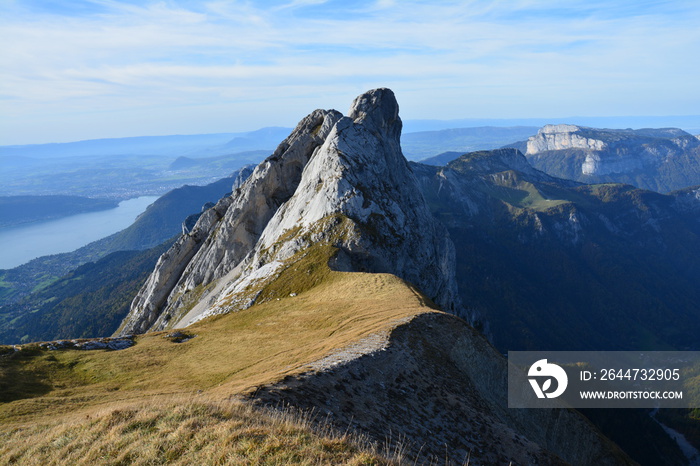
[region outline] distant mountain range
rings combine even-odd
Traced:
[[[183,173],[190,172],[194,174],[198,172],[203,173],[210,173],[215,170],[220,173],[231,172],[240,168],[244,164],[256,164],[269,155],[270,151],[264,150],[250,150],[233,154],[209,157],[191,157],[181,156],[174,160],[168,167],[169,171]]]
[[[142,195],[158,195],[183,184],[206,184],[219,178],[223,170],[233,170],[249,163],[258,163],[274,149],[292,129],[282,127],[268,127],[251,132],[121,138],[81,141],[69,143],[14,146],[0,146],[0,195],[76,195],[117,199],[126,199]],[[446,152],[462,153],[513,145],[536,134],[538,127],[552,120],[538,119],[508,120],[409,120],[405,125],[402,137],[403,154],[410,160],[422,160],[429,164],[443,164],[449,161]],[[686,128],[700,128],[700,117],[636,118],[572,118],[564,121],[582,124],[594,122],[607,124],[624,123],[637,126],[662,120],[666,126],[673,124]],[[652,186],[640,183],[640,187],[656,189]],[[514,145],[525,152],[525,145]],[[657,189],[665,189],[663,182]]]
[[[605,129],[564,124],[544,126],[534,135],[525,140],[504,145],[522,151],[532,166],[555,177],[590,183],[622,183],[664,193],[700,184],[700,138],[677,128],[648,129]],[[444,166],[464,153],[459,151],[448,151],[420,161],[429,165]]]
[[[687,115],[683,116],[614,116],[608,117],[578,116],[532,118],[481,118],[438,120],[432,120],[424,119],[404,120],[404,133],[427,131],[436,131],[454,128],[466,128],[490,126],[495,127],[510,127],[521,126],[540,127],[550,124],[569,124],[602,128],[646,128],[675,127],[680,128],[692,134],[700,134],[700,115]]]
[[[93,140],[68,143],[0,147],[0,195],[79,195],[84,197],[122,200],[145,195],[161,195],[172,189],[185,185],[204,185],[220,179],[223,174],[234,171],[250,163],[257,164],[271,152],[291,129],[272,127],[250,132],[201,135],[142,137]]]
[[[207,147],[225,144],[235,138],[244,137],[249,133],[221,133],[219,134],[189,135],[151,136],[101,139],[62,143],[10,146],[0,146],[0,157],[26,157],[38,159],[93,156],[122,155],[157,155],[178,156]]]
[[[214,181],[227,171],[232,171],[250,163],[257,164],[270,154],[291,130],[291,128],[269,127],[244,133],[142,137],[92,140],[69,143],[0,147],[0,163],[4,169],[0,173],[0,195],[77,195],[121,200],[144,195],[159,195],[184,184],[206,184]],[[479,128],[463,128],[403,134],[403,150],[410,159],[420,159],[448,150],[466,151],[499,147],[534,135],[537,128],[508,128],[483,127]]]

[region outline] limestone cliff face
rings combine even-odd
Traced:
[[[604,150],[607,146],[604,141],[592,138],[586,137],[580,134],[581,127],[573,125],[561,124],[559,125],[546,125],[538,131],[537,135],[529,138],[527,142],[527,155],[535,154],[539,152],[554,150],[561,150],[575,148],[593,150]]]
[[[269,158],[259,165],[248,179],[214,207],[204,212],[195,226],[164,255],[135,299],[120,332],[126,334],[186,325],[206,316],[247,307],[254,303],[261,288],[285,267],[294,255],[319,242],[329,242],[339,251],[331,266],[342,270],[392,273],[414,284],[446,310],[459,312],[460,304],[454,279],[454,248],[445,228],[433,218],[418,187],[415,177],[401,152],[399,140],[402,126],[395,97],[389,89],[376,89],[355,98],[347,117],[334,110],[317,110],[307,116]]]
[[[526,157],[535,167],[552,175],[590,183],[611,182],[629,183],[641,188],[666,192],[700,183],[700,145],[695,137],[679,129],[671,128],[656,129],[624,130],[600,129],[571,125],[546,125],[527,141]]]

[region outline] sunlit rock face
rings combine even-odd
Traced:
[[[461,308],[454,279],[454,247],[445,228],[431,215],[412,171],[401,152],[400,137],[402,127],[398,104],[390,89],[375,89],[356,97],[346,117],[334,110],[316,110],[302,120],[290,135],[232,194],[204,213],[195,226],[161,257],[154,271],[135,299],[120,332],[126,334],[186,325],[207,316],[246,307],[255,302],[255,286],[278,272],[286,260],[318,241],[330,241],[339,251],[332,266],[339,270],[393,273],[415,285],[444,309],[458,313]],[[341,217],[348,220],[343,223],[343,232],[336,231]]]
[[[538,131],[538,134],[529,138],[527,142],[527,149],[526,156],[540,152],[554,150],[561,150],[575,148],[593,150],[602,150],[606,148],[605,142],[592,138],[585,137],[580,134],[581,127],[573,125],[562,124],[558,125],[546,125]]]

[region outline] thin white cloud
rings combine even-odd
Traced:
[[[290,2],[282,5],[281,5],[276,8],[277,10],[292,9],[296,8],[312,6],[316,6],[324,4],[328,2],[328,0],[294,0]]]
[[[322,95],[344,97],[363,90],[364,86],[391,85],[408,99],[404,107],[411,117],[458,117],[625,113],[630,109],[645,113],[697,113],[700,97],[692,77],[700,73],[700,63],[693,58],[700,46],[700,7],[690,2],[653,2],[619,3],[615,8],[589,1],[548,2],[531,0],[496,1],[394,2],[382,0],[345,6],[339,15],[336,3],[317,0],[298,0],[263,8],[254,2],[220,1],[193,4],[172,2],[132,4],[108,0],[94,0],[101,10],[92,14],[68,15],[50,11],[28,11],[5,3],[0,14],[0,103],[11,135],[22,135],[23,128],[45,104],[43,119],[52,116],[70,126],[69,116],[97,108],[110,121],[110,113],[127,112],[130,103],[141,111],[148,105],[163,112],[162,121],[147,132],[188,132],[179,126],[168,131],[168,109],[174,105],[190,107],[198,124],[208,118],[205,109],[228,107],[233,115],[228,131],[253,121],[243,100],[257,102],[261,119],[274,113],[278,119],[267,124],[292,124],[307,101],[323,107]],[[420,91],[431,98],[420,99]]]

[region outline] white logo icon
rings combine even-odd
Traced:
[[[547,362],[547,359],[542,359],[535,362],[528,371],[529,381],[538,398],[555,398],[561,395],[566,389],[568,382],[568,378],[566,372],[559,366],[555,364]],[[549,393],[552,383],[552,378],[557,381],[556,389]],[[536,378],[544,378],[541,386]]]

